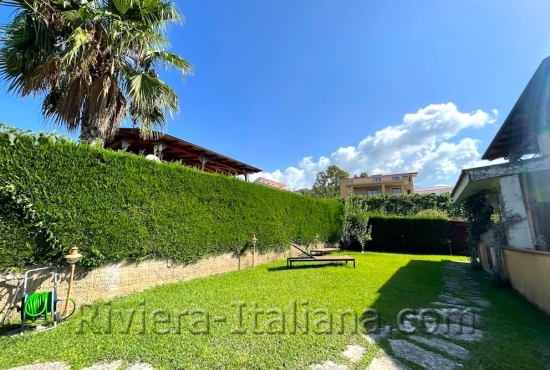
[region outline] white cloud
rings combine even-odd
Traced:
[[[390,126],[369,135],[355,146],[340,147],[328,157],[321,157],[317,162],[310,157],[303,158],[296,167],[289,167],[283,171],[263,172],[256,175],[251,179],[261,176],[284,183],[291,189],[309,188],[313,185],[317,172],[325,170],[330,164],[334,164],[354,175],[366,170],[371,174],[382,174],[402,172],[419,172],[417,183],[454,183],[461,169],[489,164],[480,160],[481,155],[478,150],[479,141],[471,138],[464,138],[455,143],[450,140],[463,130],[469,128],[478,129],[495,122],[498,114],[497,110],[493,109],[490,114],[480,110],[469,113],[460,112],[452,102],[445,104],[433,104],[419,110],[415,113],[405,114],[401,124]]]

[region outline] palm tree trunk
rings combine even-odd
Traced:
[[[79,141],[85,143],[90,144],[94,144],[102,141],[101,136],[101,132],[97,125],[90,123],[87,119],[83,118],[81,124],[81,132],[79,137]]]

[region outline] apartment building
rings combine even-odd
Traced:
[[[257,178],[257,179],[252,182],[256,183],[274,188],[281,190],[288,190],[286,187],[286,185],[266,178],[260,177]]]
[[[344,197],[350,194],[359,195],[365,195],[369,196],[381,194],[381,195],[390,194],[398,195],[403,194],[414,194],[414,188],[413,179],[417,177],[418,173],[416,171],[411,173],[405,173],[382,175],[374,175],[366,177],[351,178],[340,180],[340,185],[341,197]]]

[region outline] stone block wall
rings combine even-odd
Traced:
[[[232,254],[225,254],[218,256],[206,258],[194,264],[182,264],[165,260],[125,261],[114,263],[109,263],[91,270],[80,266],[76,266],[74,284],[71,296],[76,299],[78,306],[89,304],[97,300],[104,300],[121,297],[159,285],[182,281],[249,268],[253,265],[253,254],[249,252],[243,256],[239,257]],[[29,281],[27,292],[32,293],[38,291],[50,291],[53,285],[53,273],[49,271],[35,273]],[[6,281],[0,280],[0,320],[2,319],[6,308],[16,291],[17,279]],[[298,251],[294,247],[282,252],[256,253],[254,257],[254,266],[281,260],[296,255]],[[70,268],[66,265],[58,273],[58,295],[64,298],[67,294]],[[23,290],[22,287],[16,298],[16,302],[21,302]],[[12,317],[16,323],[20,320],[15,312]],[[18,279],[23,279],[24,270],[21,274],[15,274]],[[0,274],[1,279],[6,274]]]

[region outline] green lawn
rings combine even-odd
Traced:
[[[401,309],[423,307],[435,300],[442,289],[441,268],[446,261],[464,259],[460,257],[404,255],[375,253],[351,254],[357,258],[357,267],[334,266],[287,269],[283,261],[246,270],[159,287],[121,299],[97,303],[80,311],[56,329],[47,332],[0,339],[0,369],[39,361],[65,361],[77,369],[102,360],[122,359],[129,363],[139,360],[149,363],[160,369],[251,369],[308,368],[312,364],[328,360],[349,365],[351,369],[364,369],[377,350],[377,346],[370,346],[364,359],[358,364],[351,364],[340,354],[349,343],[367,346],[360,325],[357,329],[355,323],[363,318],[363,309],[374,308],[380,313],[382,323],[395,325],[395,318]],[[472,272],[479,282],[485,298],[491,301],[492,307],[486,311],[480,328],[487,333],[485,341],[462,345],[472,352],[472,359],[464,364],[466,369],[545,369],[550,363],[550,318],[514,292],[493,287],[482,272]],[[389,351],[387,340],[379,344]],[[329,323],[332,318],[332,334]]]

